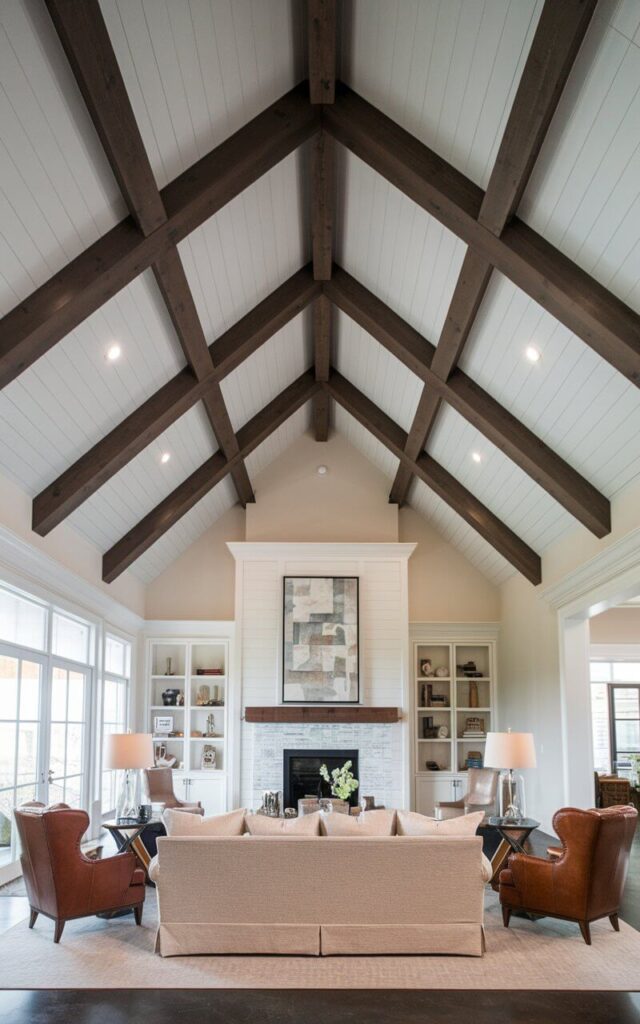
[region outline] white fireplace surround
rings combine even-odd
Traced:
[[[230,748],[234,753],[230,776],[232,806],[259,807],[263,789],[282,789],[283,753],[285,748],[324,749],[359,749],[361,792],[388,806],[410,806],[409,663],[408,560],[415,548],[415,543],[335,543],[231,542],[227,545],[236,561],[236,662],[239,681],[229,709]],[[249,706],[272,706],[282,704],[282,580],[285,575],[351,575],[359,577],[360,657],[360,705],[399,707],[402,719],[396,724],[256,724],[244,722],[244,709]]]

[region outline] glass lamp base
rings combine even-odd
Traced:
[[[137,785],[136,771],[130,770],[125,770],[123,774],[121,785],[116,806],[116,817],[118,820],[123,819],[138,818]]]
[[[501,772],[499,783],[499,804],[500,816],[505,823],[517,824],[526,817],[524,782],[522,775],[511,770]]]

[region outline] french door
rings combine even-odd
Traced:
[[[51,668],[48,759],[46,785],[48,803],[64,802],[74,807],[86,807],[87,755],[87,729],[90,675],[86,668],[54,659]]]
[[[21,651],[0,643],[0,881],[13,876],[20,853],[12,810],[27,801],[38,800],[47,803],[63,801],[75,807],[86,807],[88,798],[88,720],[92,670],[60,659]]]
[[[17,654],[13,649],[0,644],[0,872],[11,868],[19,856],[13,814],[14,807],[30,800],[44,800],[46,796],[43,769],[44,745],[43,741],[44,681],[46,677],[47,659],[35,654]]]

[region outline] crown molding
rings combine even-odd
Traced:
[[[542,598],[556,610],[562,609],[566,614],[583,611],[591,601],[602,605],[597,611],[607,610],[608,602],[618,599],[615,603],[622,603],[640,592],[640,528],[636,528],[609,546],[584,564],[568,574],[564,578],[541,591]]]
[[[13,585],[30,591],[46,600],[58,596],[73,606],[85,609],[107,621],[111,625],[131,634],[136,634],[146,625],[143,618],[48,555],[34,547],[6,527],[0,525],[0,572],[4,569],[10,574],[6,581]]]
[[[417,546],[417,543],[373,542],[352,542],[227,542],[227,546],[236,561],[251,560],[273,560],[324,561],[332,559],[347,561],[366,559],[373,560],[408,560]]]
[[[234,636],[235,622],[231,620],[147,620],[143,623],[146,638],[185,637],[190,639],[197,638],[209,639],[228,638]]]
[[[463,642],[498,640],[501,624],[497,622],[487,621],[485,622],[410,622],[409,627],[410,639],[417,642],[423,641],[436,642],[449,642],[458,640]]]

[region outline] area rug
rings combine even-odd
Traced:
[[[143,927],[136,927],[131,916],[107,921],[89,918],[67,924],[60,945],[53,945],[53,922],[40,918],[31,932],[25,919],[0,937],[0,987],[13,989],[108,988],[212,988],[292,989],[307,988],[360,988],[435,989],[632,990],[640,988],[640,933],[622,922],[620,934],[613,931],[608,921],[593,924],[591,948],[584,944],[577,926],[549,919],[535,923],[514,918],[509,929],[503,928],[498,900],[492,892],[487,894],[486,921],[487,952],[483,958],[445,956],[367,957],[212,956],[161,958],[154,954],[156,906],[155,892],[150,891],[146,900]]]

